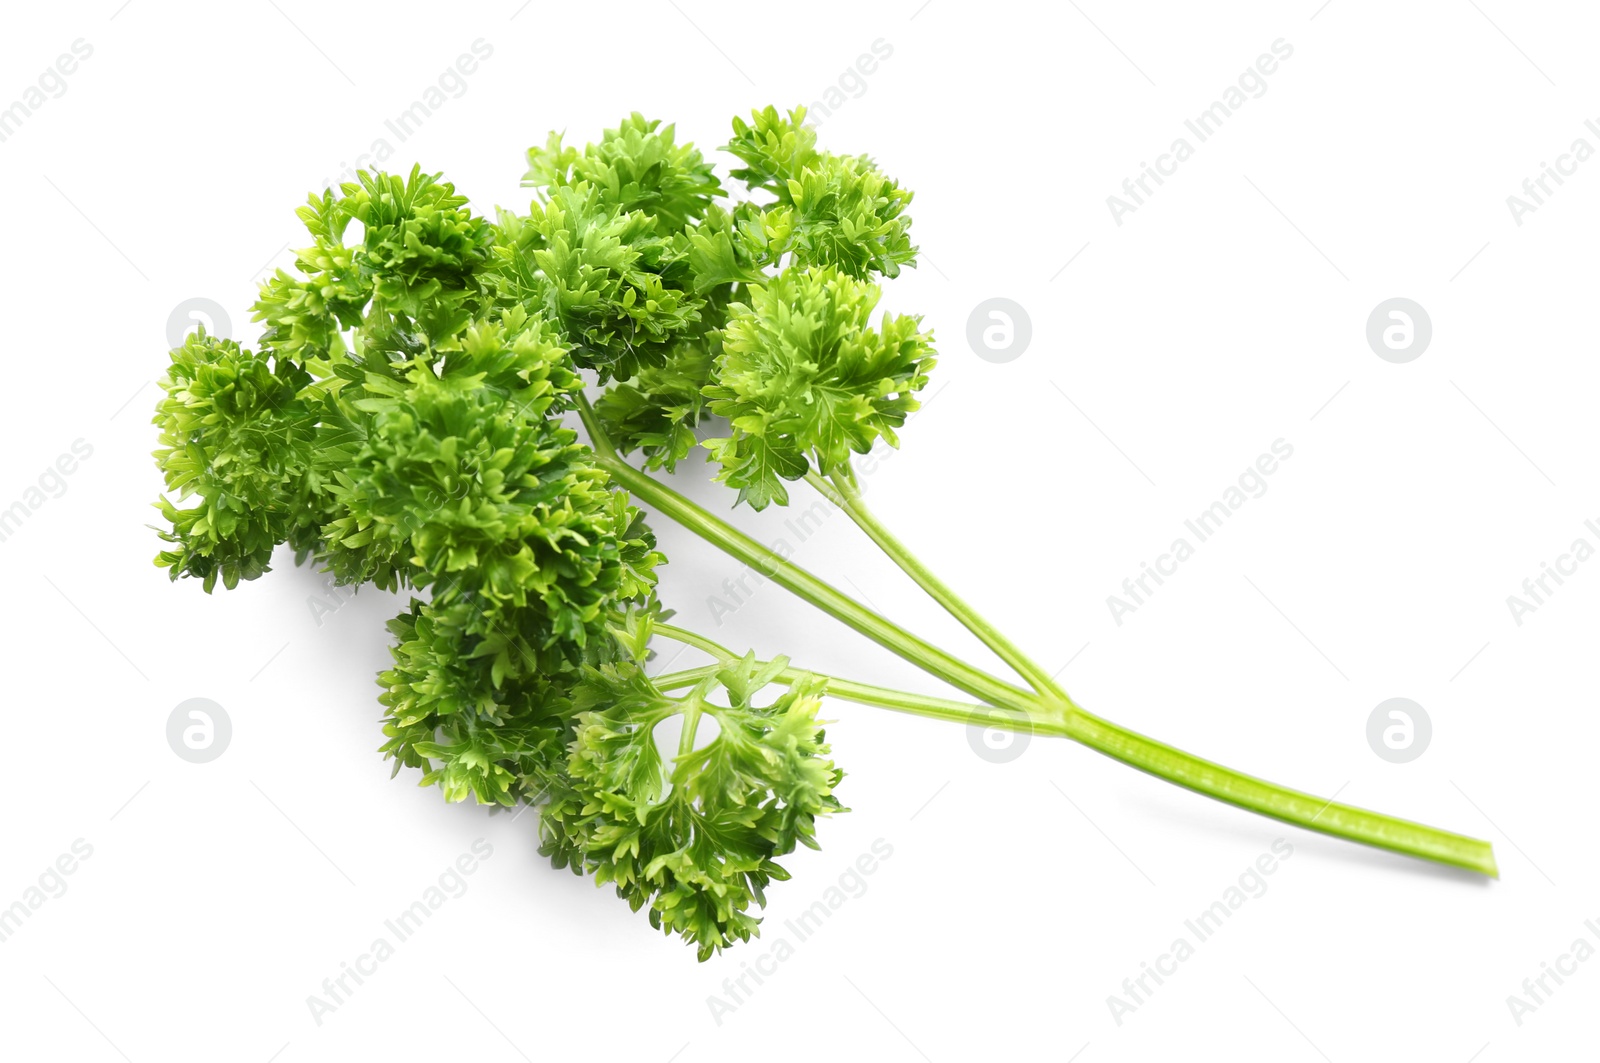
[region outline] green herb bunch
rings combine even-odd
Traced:
[[[915,264],[906,191],[867,158],[822,152],[801,108],[782,115],[772,107],[733,121],[729,183],[670,127],[634,114],[580,151],[555,134],[528,153],[529,210],[482,217],[438,175],[369,173],[313,197],[298,212],[311,242],[261,287],[253,315],[263,328],[255,351],[199,330],[172,352],[156,417],[166,489],[158,566],[212,588],[262,576],[281,545],[346,585],[411,591],[410,605],[391,622],[393,666],[379,675],[385,754],[454,801],[537,808],[541,850],[558,866],[589,874],[705,958],[757,933],[767,885],[789,877],[779,858],[816,842],[817,818],[844,810],[819,713],[825,695],[944,720],[1069,737],[1151,773],[1239,806],[1326,833],[1493,874],[1488,844],[1291,791],[1183,753],[1090,714],[920,562],[862,503],[851,459],[897,439],[935,365],[932,337],[916,316],[876,314],[881,280]],[[794,669],[785,657],[759,661],[674,624],[656,596],[656,568],[664,562],[640,506],[705,538],[821,610],[976,700],[933,698]],[[884,553],[1006,663],[1026,685],[992,675],[927,642],[775,553],[669,487],[670,473],[698,449],[750,508],[788,504],[790,485],[802,480],[846,513]],[[647,676],[652,644],[663,637],[705,650],[714,664]]]

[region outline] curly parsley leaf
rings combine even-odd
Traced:
[[[896,431],[919,406],[914,394],[924,386],[935,363],[929,334],[919,331],[919,318],[885,314],[875,329],[868,321],[880,295],[878,288],[828,267],[789,269],[767,284],[750,288],[747,302],[732,306],[713,383],[705,388],[712,412],[727,419],[731,434],[704,442],[720,468],[718,479],[739,490],[741,499],[757,509],[788,500],[783,481],[801,478],[813,467],[825,476],[846,467],[852,454],[866,453],[879,438],[897,446]]]

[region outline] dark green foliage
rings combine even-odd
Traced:
[[[310,378],[292,358],[248,351],[231,341],[210,337],[202,328],[171,352],[171,364],[162,382],[168,396],[158,406],[161,448],[155,453],[169,491],[198,496],[201,504],[182,510],[163,497],[157,505],[172,527],[161,538],[178,545],[156,558],[175,580],[184,575],[201,578],[208,593],[220,577],[226,588],[266,572],[273,549],[320,516],[319,485],[312,467],[316,424],[312,404],[300,397]]]
[[[786,661],[727,660],[681,697],[665,694],[643,675],[657,606],[655,538],[600,458],[568,426],[590,371],[601,386],[592,414],[617,449],[669,470],[696,450],[697,430],[714,413],[727,424],[708,444],[725,480],[755,507],[787,499],[782,481],[838,468],[882,438],[892,444],[934,362],[915,318],[869,320],[879,294],[870,278],[912,263],[906,193],[864,158],[819,153],[800,109],[783,119],[771,108],[734,123],[735,174],[756,197],[732,203],[709,163],[669,127],[634,114],[580,152],[555,135],[530,153],[525,183],[538,189],[527,213],[481,217],[439,176],[372,174],[314,196],[297,212],[312,241],[260,288],[258,352],[198,332],[172,353],[159,412],[167,543],[156,563],[211,588],[261,576],[281,543],[348,583],[417,593],[391,623],[393,666],[380,675],[385,754],[454,801],[540,806],[542,849],[555,863],[609,884],[657,927],[693,942],[700,958],[755,934],[767,884],[788,877],[777,859],[815,840],[815,817],[841,810],[818,712],[822,681],[786,674],[787,689],[759,705],[757,693],[784,672]],[[654,728],[676,714],[691,736],[675,753],[656,748]],[[697,722],[711,718],[717,736],[694,743]]]
[[[815,817],[844,810],[832,793],[843,775],[827,758],[825,734],[816,718],[823,683],[815,678],[797,682],[764,705],[755,696],[788,665],[785,658],[759,664],[752,655],[724,666],[680,699],[663,695],[632,662],[589,670],[576,695],[580,714],[568,772],[570,789],[544,808],[547,848],[554,856],[576,850],[599,883],[611,883],[634,910],[649,905],[651,925],[697,944],[699,957],[755,934],[758,921],[747,909],[764,903],[764,887],[789,875],[775,860],[802,844],[815,849]],[[656,728],[678,714],[688,737],[673,754],[657,747]],[[695,749],[695,732],[708,716],[717,722],[717,737]],[[726,696],[726,707],[710,699],[719,686]]]
[[[919,331],[916,317],[885,315],[876,329],[868,321],[880,295],[878,288],[827,267],[788,270],[765,285],[750,288],[748,302],[733,305],[724,333],[716,383],[705,388],[713,412],[727,419],[731,434],[705,443],[721,466],[719,479],[740,490],[740,498],[759,510],[772,502],[787,503],[783,481],[797,479],[814,466],[824,476],[845,468],[852,454],[866,453],[879,438],[897,446],[896,430],[918,406],[912,394],[923,387],[934,364],[930,336]]]
[[[640,211],[655,219],[663,234],[683,230],[689,222],[701,218],[715,197],[725,195],[712,167],[691,144],[676,145],[674,127],[650,120],[635,112],[613,129],[606,130],[599,144],[589,144],[582,152],[562,145],[562,135],[551,132],[545,148],[530,148],[527,153],[530,166],[522,181],[526,185],[553,189],[585,182],[598,189],[604,201],[625,212]]]
[[[784,119],[771,106],[754,114],[752,123],[734,120],[735,137],[726,148],[747,164],[732,175],[777,198],[763,215],[763,243],[768,262],[776,263],[780,255],[791,252],[797,265],[833,266],[855,278],[864,279],[873,273],[896,277],[901,266],[914,263],[916,250],[909,242],[910,218],[904,214],[913,194],[879,172],[868,156],[841,156],[815,150],[815,133],[804,125],[805,108],[797,108]]]

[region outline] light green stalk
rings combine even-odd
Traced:
[[[1488,842],[1309,795],[1210,762],[1100,718],[1077,706],[1046,674],[927,570],[854,498],[839,489],[839,479],[823,482],[868,535],[917,582],[1036,688],[1032,693],[1001,681],[908,632],[619,458],[585,401],[580,411],[595,445],[598,462],[641,503],[676,522],[819,609],[930,674],[1002,711],[998,718],[972,719],[975,707],[909,695],[840,680],[829,688],[837,696],[927,716],[1000,726],[1025,719],[1040,733],[1060,734],[1147,773],[1221,801],[1307,829],[1492,876],[1499,874]]]

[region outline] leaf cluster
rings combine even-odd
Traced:
[[[931,338],[913,317],[888,318],[875,330],[868,319],[879,298],[875,276],[893,277],[916,259],[909,235],[911,193],[880,172],[870,158],[820,152],[802,107],[783,115],[770,106],[733,122],[733,139],[724,147],[744,164],[730,172],[748,196],[724,208],[708,192],[694,211],[676,210],[671,217],[688,219],[679,233],[687,243],[687,299],[696,307],[694,321],[671,325],[672,339],[603,393],[596,408],[608,435],[626,452],[640,451],[649,467],[672,469],[701,442],[721,467],[719,476],[755,508],[788,500],[783,484],[813,470],[827,472],[880,437],[892,443],[933,363]],[[628,141],[617,130],[583,158],[612,159]],[[727,422],[727,434],[700,441],[698,431],[710,415]],[[579,173],[575,163],[563,169],[548,161],[540,172]],[[638,197],[618,194],[613,203],[619,211]],[[554,140],[541,159],[562,158]],[[611,176],[606,187],[630,187]]]
[[[776,859],[803,845],[815,849],[815,818],[844,810],[833,793],[843,775],[826,757],[830,749],[817,716],[823,681],[807,676],[762,705],[755,696],[788,666],[787,658],[761,663],[752,655],[724,666],[680,699],[665,696],[631,662],[591,669],[576,695],[580,711],[565,788],[551,799],[544,816],[545,848],[557,861],[590,871],[598,883],[610,883],[635,911],[648,905],[651,925],[694,943],[702,961],[719,948],[754,936],[759,922],[747,909],[764,903],[767,884],[790,877]],[[673,755],[657,742],[661,726],[675,716],[686,734]],[[717,733],[710,741],[695,745],[696,730],[714,719]],[[726,704],[712,700],[719,687]]]
[[[590,374],[600,387],[592,414],[612,445],[667,470],[693,452],[708,418],[723,430],[704,444],[722,479],[756,508],[787,499],[783,481],[837,469],[881,439],[892,444],[932,366],[931,339],[911,316],[871,317],[880,296],[874,278],[913,263],[906,192],[865,158],[820,152],[800,108],[783,117],[770,107],[734,124],[736,202],[706,159],[670,126],[633,114],[580,151],[555,134],[528,153],[529,210],[482,217],[439,175],[368,173],[312,196],[298,212],[310,243],[262,285],[253,313],[263,329],[256,350],[198,331],[171,353],[158,412],[164,549],[156,560],[174,578],[198,578],[206,591],[262,576],[280,545],[347,585],[411,591],[409,605],[390,622],[393,664],[379,675],[385,754],[454,801],[540,806],[542,848],[555,864],[591,875],[705,957],[755,933],[766,886],[788,876],[777,859],[815,840],[816,817],[842,810],[818,712],[822,681],[803,677],[765,702],[758,695],[788,662],[728,661],[682,696],[669,696],[644,676],[662,558],[640,512],[570,425]],[[656,746],[657,727],[679,716],[688,737],[675,754]]]

